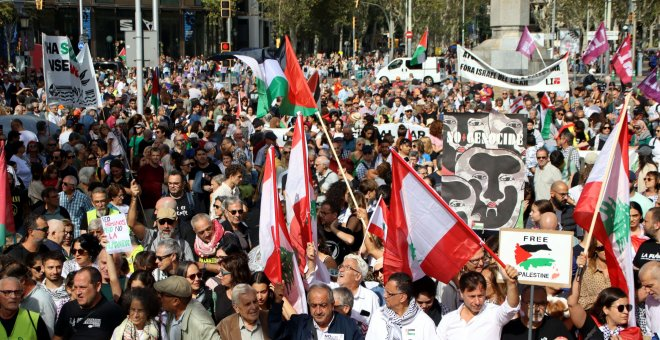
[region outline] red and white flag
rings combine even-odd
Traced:
[[[236,108],[236,118],[239,122],[240,120],[240,116],[242,111],[241,100],[241,95],[239,90],[238,93],[238,100]]]
[[[523,97],[521,96],[520,96],[516,98],[516,99],[510,106],[510,112],[512,113],[516,113],[524,108],[525,108],[524,103]]]
[[[387,228],[387,223],[389,216],[389,211],[381,195],[375,209],[372,214],[368,227],[368,232],[376,236],[384,241],[386,240]]]
[[[605,27],[603,22],[601,22],[593,38],[590,42],[582,57],[584,64],[591,64],[595,60],[601,55],[607,51],[608,47],[607,36]]]
[[[516,51],[521,53],[529,59],[531,59],[533,54],[537,47],[536,46],[533,38],[528,30],[527,26],[525,26],[522,34],[519,41]]]
[[[4,246],[6,233],[7,231],[11,232],[15,232],[15,225],[13,211],[13,206],[9,179],[8,176],[12,176],[7,172],[6,156],[5,149],[6,145],[6,141],[0,141],[0,187],[4,187],[2,194],[0,197],[0,246]]]
[[[411,142],[413,141],[413,137],[411,129],[408,129],[406,135],[406,139],[410,140]]]
[[[293,136],[286,183],[285,188],[286,214],[286,218],[293,246],[297,251],[299,264],[302,274],[306,263],[306,246],[308,242],[314,242],[316,245],[316,236],[315,220],[312,216],[310,185],[310,171],[307,153],[307,148],[302,115],[297,115]]]
[[[622,83],[626,84],[632,81],[633,72],[633,68],[631,54],[631,39],[629,34],[624,40],[617,50],[612,59],[611,64],[616,73],[620,78]]]
[[[268,150],[263,174],[261,207],[259,225],[259,240],[261,255],[261,264],[267,277],[274,283],[284,283],[287,299],[298,313],[307,313],[307,306],[303,282],[298,267],[295,251],[291,244],[284,218],[277,189],[277,180],[274,149],[272,145]]]
[[[593,223],[593,237],[599,241],[604,247],[607,266],[611,285],[619,288],[628,294],[630,301],[634,301],[635,293],[633,282],[633,273],[631,237],[629,212],[630,208],[629,189],[629,147],[626,109],[630,98],[627,98],[614,130],[610,135],[600,153],[588,178],[574,211],[574,219],[579,226],[588,231]],[[634,313],[630,313],[629,325],[635,321]],[[597,211],[598,202],[602,203]]]
[[[390,203],[390,212],[384,252],[384,269],[385,281],[392,273],[399,272],[409,273],[416,280],[426,275],[446,283],[450,281],[481,247],[483,242],[443,200],[434,189],[430,188],[398,153],[392,151],[392,187]]]

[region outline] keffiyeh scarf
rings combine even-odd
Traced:
[[[194,244],[194,249],[196,254],[201,257],[211,257],[216,255],[217,247],[218,244],[224,234],[224,229],[221,224],[217,220],[213,220],[214,229],[214,233],[211,242],[207,243],[205,242],[197,236],[196,236]]]
[[[606,323],[598,327],[602,333],[605,340],[609,340],[612,336],[617,335],[617,337],[624,328],[617,326],[614,330],[610,330]]]
[[[158,340],[159,336],[159,332],[157,323],[152,319],[148,320],[143,329],[142,335],[138,337],[138,332],[133,323],[127,318],[123,321],[124,331],[122,334],[122,340]]]
[[[392,310],[387,307],[383,307],[383,314],[385,318],[387,331],[387,335],[386,340],[402,340],[402,335],[401,330],[402,326],[406,325],[412,322],[416,315],[420,310],[414,299],[410,300],[408,308],[404,314],[400,317]]]

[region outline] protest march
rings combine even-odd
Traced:
[[[581,54],[561,53],[537,71],[520,75],[498,69],[468,47],[457,43],[443,52],[442,81],[414,76],[376,77],[393,62],[378,52],[349,57],[338,53],[303,56],[285,35],[280,46],[224,52],[208,56],[174,58],[162,55],[155,68],[125,68],[125,54],[112,61],[117,69],[100,68],[85,42],[75,49],[69,37],[41,34],[41,62],[22,74],[9,68],[0,70],[0,243],[0,339],[111,339],[115,340],[284,339],[352,340],[457,339],[660,339],[660,94],[658,65],[633,78],[630,35],[622,38],[610,60],[603,24]],[[412,56],[404,61],[411,70],[431,59],[426,30]],[[530,60],[538,49],[526,26],[516,51]],[[616,78],[595,73],[597,62],[607,62]],[[583,64],[591,69],[576,81],[577,68]]]

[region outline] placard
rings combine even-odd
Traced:
[[[106,251],[110,254],[126,252],[131,250],[132,248],[129,231],[130,230],[124,215],[120,213],[101,217],[104,234],[107,240]]]
[[[499,256],[504,263],[516,267],[519,273],[518,280],[522,284],[542,285],[551,285],[556,287],[567,288],[571,286],[571,274],[573,258],[572,250],[573,244],[573,233],[566,231],[543,230],[533,229],[516,229],[504,228],[500,229]]]

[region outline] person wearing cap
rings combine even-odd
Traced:
[[[140,121],[134,127],[135,133],[131,137],[128,145],[130,150],[130,164],[132,164],[134,169],[137,168],[135,165],[139,159],[139,150],[138,146],[144,139],[145,124]]]
[[[159,203],[154,205],[157,209],[155,226],[158,228],[153,229],[147,228],[141,223],[137,222],[138,209],[137,198],[141,193],[141,189],[135,180],[131,184],[131,193],[132,197],[127,219],[129,226],[146,251],[156,251],[157,246],[161,240],[171,238],[176,240],[179,244],[182,250],[182,255],[181,260],[192,261],[195,259],[191,248],[189,244],[179,237],[178,226],[178,221],[176,211],[176,202],[170,197],[163,198],[157,202],[168,200],[170,204],[158,207]]]
[[[125,313],[120,306],[108,300],[101,294],[102,276],[99,270],[93,267],[84,267],[77,271],[73,280],[74,299],[68,302],[62,307],[55,326],[53,340],[74,339],[110,339],[115,328],[123,322]]]
[[[171,276],[154,284],[154,288],[160,297],[162,308],[166,313],[163,321],[165,334],[161,334],[162,339],[191,340],[221,340],[220,336],[216,330],[216,326],[211,316],[201,303],[192,298],[192,287],[186,278],[179,276]]]
[[[404,107],[402,115],[398,115],[394,116],[394,122],[404,123],[418,125],[419,123],[419,119],[415,116],[413,114],[413,107],[410,105],[408,105]]]

